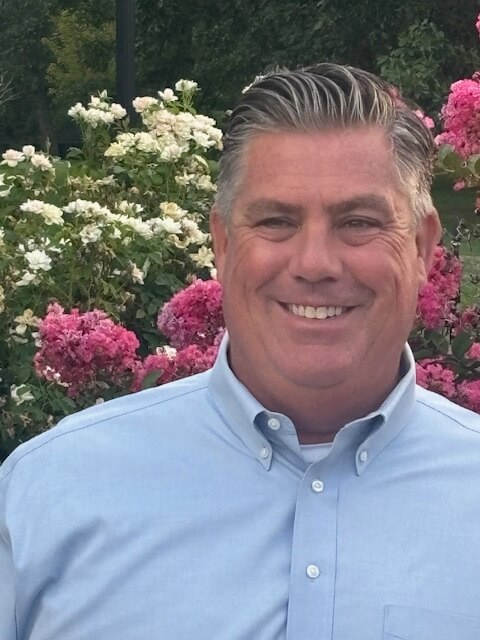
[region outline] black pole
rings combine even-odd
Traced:
[[[135,97],[135,0],[116,0],[116,98],[119,103],[124,106],[131,120],[135,113],[131,103]]]

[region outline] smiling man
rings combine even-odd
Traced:
[[[411,110],[396,101],[390,87],[362,70],[324,63],[311,68],[274,73],[255,82],[230,117],[211,227],[228,331],[212,371],[111,402],[76,415],[15,451],[0,469],[0,640],[136,640],[140,638],[178,640],[478,640],[480,636],[480,417],[416,386],[415,365],[406,341],[415,316],[417,296],[427,274],[441,227],[429,193],[434,145],[429,132]]]

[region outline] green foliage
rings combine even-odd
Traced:
[[[77,101],[85,100],[100,87],[104,87],[109,93],[113,93],[115,81],[115,23],[112,19],[102,23],[91,24],[82,11],[64,10],[52,18],[54,30],[50,37],[44,38],[43,42],[50,51],[54,61],[48,65],[46,76],[57,122],[65,121],[68,107]]]

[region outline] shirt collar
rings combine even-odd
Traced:
[[[356,449],[355,462],[357,474],[361,475],[372,462],[400,432],[406,425],[415,400],[415,362],[410,348],[407,343],[402,356],[401,377],[396,386],[376,411],[370,413],[345,425],[338,433],[334,442],[351,439],[353,433],[365,433]],[[272,444],[257,426],[259,416],[281,415],[267,411],[264,407],[237,378],[230,368],[227,355],[229,334],[225,334],[219,349],[218,355],[210,376],[208,385],[211,396],[224,421],[258,460],[266,470],[270,470],[272,459]]]

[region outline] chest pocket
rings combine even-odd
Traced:
[[[384,632],[383,640],[480,640],[480,618],[465,617],[417,608],[393,605],[385,606]]]

